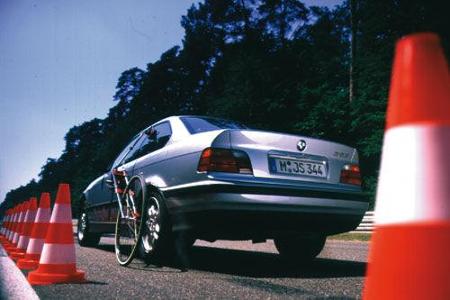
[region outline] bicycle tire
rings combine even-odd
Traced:
[[[130,264],[136,255],[138,246],[142,235],[142,226],[145,222],[146,188],[145,181],[139,176],[133,176],[130,180],[123,192],[123,197],[127,197],[131,205],[129,206],[125,200],[123,204],[123,209],[126,214],[124,219],[118,209],[115,227],[115,252],[118,263],[122,266],[126,266]],[[136,214],[132,207],[133,203],[136,209]],[[130,197],[128,196],[134,193],[134,197]]]

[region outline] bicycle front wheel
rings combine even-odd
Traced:
[[[119,210],[117,216],[115,230],[115,251],[117,260],[120,265],[125,266],[129,264],[135,258],[137,247],[140,241],[142,235],[141,230],[144,222],[145,214],[144,214],[146,202],[145,183],[143,179],[138,176],[134,176],[130,180],[121,197],[123,214]]]

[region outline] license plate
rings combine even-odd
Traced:
[[[286,159],[282,158],[271,158],[271,171],[273,172],[290,175],[296,175],[318,177],[323,178],[327,177],[327,172],[325,162],[321,162],[308,160]]]

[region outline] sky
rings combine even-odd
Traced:
[[[47,158],[59,158],[65,146],[64,136],[70,128],[95,118],[105,118],[110,108],[116,104],[112,99],[117,81],[122,72],[133,67],[144,69],[148,63],[156,61],[164,51],[181,43],[183,32],[180,22],[189,7],[199,1],[183,0],[84,0],[70,1],[48,0],[0,0],[0,203],[9,190],[26,184],[38,175]],[[332,6],[342,1],[336,0],[304,1],[307,5]]]

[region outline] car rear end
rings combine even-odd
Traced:
[[[173,207],[176,216],[181,219],[183,225],[195,230],[199,236],[214,238],[240,239],[271,238],[283,233],[317,233],[328,235],[352,230],[359,224],[368,206],[368,202],[362,193],[357,151],[348,146],[312,138],[271,132],[239,129],[221,131],[210,145],[199,153],[196,176],[202,176],[201,180],[186,185],[180,197],[174,200],[180,205]]]

